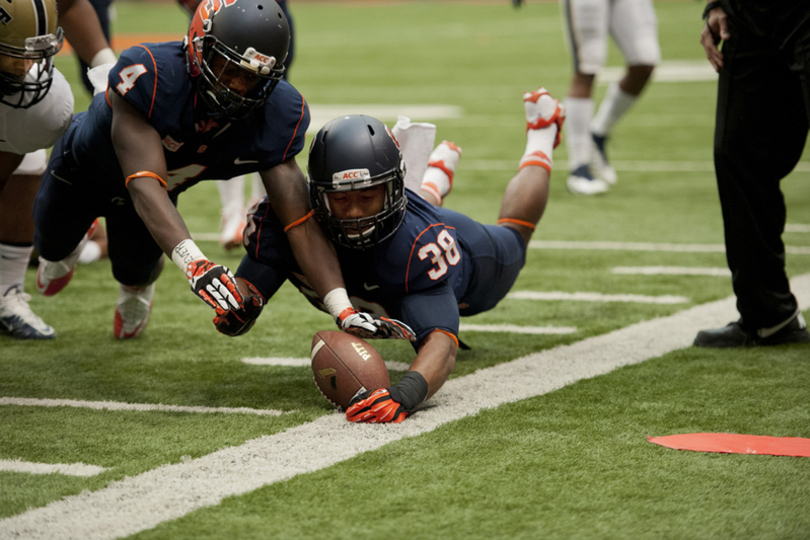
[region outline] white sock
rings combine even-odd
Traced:
[[[612,130],[615,125],[637,100],[638,96],[634,96],[623,91],[617,82],[614,82],[609,85],[606,95],[599,107],[597,113],[591,121],[589,128],[591,132],[599,136],[607,136]]]
[[[433,166],[429,166],[425,172],[423,178],[421,189],[431,193],[437,200],[440,203],[449,192],[451,187],[450,178],[445,171],[440,168]]]
[[[243,212],[244,202],[244,188],[245,176],[241,176],[228,180],[217,181],[217,186],[222,204],[222,216],[231,216]]]
[[[4,244],[0,244],[0,298],[13,286],[19,285],[22,290],[24,284],[25,272],[29,262],[33,249],[33,245],[23,247]]]
[[[88,240],[81,252],[79,256],[78,263],[84,264],[88,264],[97,261],[101,259],[101,249],[100,245],[96,242],[92,240]]]
[[[594,109],[593,100],[589,98],[576,98],[566,97],[564,101],[566,109],[566,145],[568,152],[568,167],[571,172],[581,165],[589,163],[590,159],[590,147],[591,139],[589,125]]]

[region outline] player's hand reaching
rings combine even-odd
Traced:
[[[408,325],[400,321],[383,317],[381,318],[373,318],[370,314],[358,312],[353,308],[346,308],[340,315],[336,321],[341,330],[364,339],[400,339],[412,341],[416,339],[414,332]]]
[[[193,292],[212,308],[224,311],[241,309],[243,298],[237,287],[235,278],[228,268],[214,263],[206,259],[198,259],[187,264],[185,273]]]
[[[245,296],[240,309],[236,310],[232,309],[228,310],[224,310],[218,306],[216,309],[217,314],[213,320],[213,322],[220,333],[233,337],[239,336],[244,334],[250,330],[263,309],[264,302],[261,296],[257,295]]]
[[[360,399],[350,406],[346,413],[347,419],[352,422],[379,423],[400,423],[410,414],[404,409],[402,405],[393,399],[388,388],[383,388],[375,391],[366,397],[359,395]]]
[[[540,87],[536,91],[524,93],[523,97],[527,123],[527,131],[547,128],[553,124],[557,125],[557,131],[553,146],[554,149],[560,144],[562,129],[566,116],[566,112],[564,107],[559,101],[552,97],[544,87]]]

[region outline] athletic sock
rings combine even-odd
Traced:
[[[593,114],[594,105],[592,98],[578,98],[566,97],[564,101],[566,109],[566,145],[568,152],[568,168],[572,171],[582,165],[589,163],[590,159],[590,138],[589,123]]]
[[[615,125],[632,106],[636,101],[639,96],[634,96],[622,90],[617,82],[609,84],[607,92],[596,114],[591,121],[589,126],[590,132],[598,136],[607,136],[612,130]]]
[[[7,244],[0,244],[0,298],[12,287],[19,285],[21,290],[23,290],[25,271],[28,265],[33,249],[33,245],[23,246],[15,246]]]

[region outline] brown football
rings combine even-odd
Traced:
[[[311,349],[312,368],[316,385],[327,400],[335,406],[344,410],[348,409],[351,399],[362,390],[372,391],[390,386],[389,373],[379,352],[362,339],[341,331],[319,331],[313,338]]]

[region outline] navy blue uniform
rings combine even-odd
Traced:
[[[116,92],[141,113],[162,139],[168,174],[166,180],[170,198],[176,204],[178,194],[201,180],[227,179],[247,173],[269,169],[292,158],[302,150],[309,121],[309,109],[300,93],[284,80],[280,82],[264,106],[238,122],[218,124],[206,118],[186,67],[185,53],[180,42],[137,45],[125,51],[109,74],[107,92]],[[76,114],[69,129],[54,147],[48,169],[42,181],[35,207],[36,234],[35,245],[44,258],[55,261],[65,258],[76,245],[96,217],[104,215],[107,219],[110,255],[116,280],[126,285],[138,285],[147,280],[162,252],[134,209],[111,139],[112,108],[104,93],[94,97],[88,112]]]
[[[433,331],[437,329],[458,336],[459,315],[473,315],[493,308],[511,288],[525,262],[526,248],[520,235],[513,229],[492,225],[483,225],[457,212],[432,206],[412,191],[406,190],[408,200],[403,223],[394,235],[371,250],[358,251],[336,246],[337,253],[349,296],[356,309],[401,320],[410,326],[417,335],[416,347]],[[326,310],[296,264],[282,227],[266,200],[258,206],[248,226],[248,251],[235,275],[251,283],[268,300],[288,278],[319,309]]]

